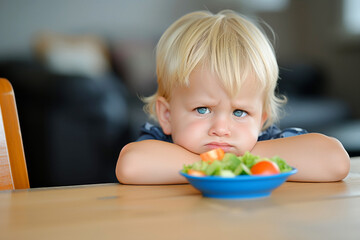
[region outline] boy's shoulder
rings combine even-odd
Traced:
[[[142,126],[139,138],[138,137],[137,141],[148,140],[152,139],[155,140],[159,140],[168,142],[172,142],[172,139],[170,135],[166,135],[163,131],[162,128],[151,123],[147,122]]]
[[[286,128],[282,130],[275,125],[271,125],[270,127],[265,130],[261,132],[258,138],[258,141],[269,140],[273,139],[282,138],[300,135],[308,133],[308,131],[304,129],[300,128],[294,128],[296,127],[290,128]]]

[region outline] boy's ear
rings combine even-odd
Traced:
[[[263,128],[265,121],[266,123],[267,117],[268,119],[268,114],[265,112],[262,113],[261,125]]]
[[[170,109],[170,105],[167,100],[163,97],[158,97],[156,101],[156,112],[159,123],[162,129],[165,134],[170,135],[171,133],[171,124]]]

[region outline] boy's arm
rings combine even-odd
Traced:
[[[349,171],[350,165],[349,156],[339,141],[335,139],[321,134],[312,133],[302,135],[258,142],[252,150],[252,154],[264,157],[272,157],[276,155],[281,157],[290,165],[298,169],[298,173],[289,178],[290,181],[317,182],[339,181],[346,177]],[[201,159],[199,155],[192,153],[178,145],[162,141],[154,140],[143,140],[145,141],[134,142],[127,145],[121,151],[116,168],[116,175],[120,183],[129,184],[177,184],[188,182],[179,173],[184,164],[190,164]]]
[[[116,168],[116,175],[119,181],[120,182],[126,184],[172,184],[187,183],[187,180],[178,173],[183,167],[184,164],[190,164],[201,159],[199,155],[192,153],[185,149],[175,144],[157,140],[145,140],[143,141],[135,142],[127,144],[121,151],[118,160]]]
[[[298,169],[298,173],[289,178],[290,181],[320,182],[335,181],[341,180],[347,176],[350,166],[349,156],[339,141],[333,138],[317,133],[311,133],[297,136],[258,142],[252,150],[252,154],[264,157],[272,157],[276,155],[282,158],[290,165]]]

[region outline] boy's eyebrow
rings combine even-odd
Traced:
[[[251,105],[234,105],[233,107],[235,108],[233,109],[246,110],[250,112],[254,111],[255,109],[255,107]]]
[[[253,111],[258,107],[254,105],[258,103],[253,101],[247,100],[241,100],[239,101],[232,101],[232,106],[235,108],[243,109],[247,109],[249,111]]]
[[[205,99],[203,98],[196,99],[192,98],[191,100],[187,101],[188,104],[193,105],[215,106],[219,103],[215,100],[210,98]]]

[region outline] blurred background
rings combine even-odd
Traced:
[[[114,170],[118,155],[123,145],[136,139],[141,125],[148,120],[142,109],[142,104],[137,97],[151,95],[156,88],[154,48],[161,35],[171,23],[186,13],[197,10],[209,10],[213,12],[229,9],[263,20],[271,26],[276,34],[274,44],[280,68],[279,90],[289,98],[284,117],[279,124],[281,128],[298,127],[336,137],[342,142],[351,156],[360,155],[360,13],[360,1],[354,0],[189,0],[61,0],[0,0],[0,77],[8,78],[14,87],[31,187],[39,187],[111,182],[116,182]]]

